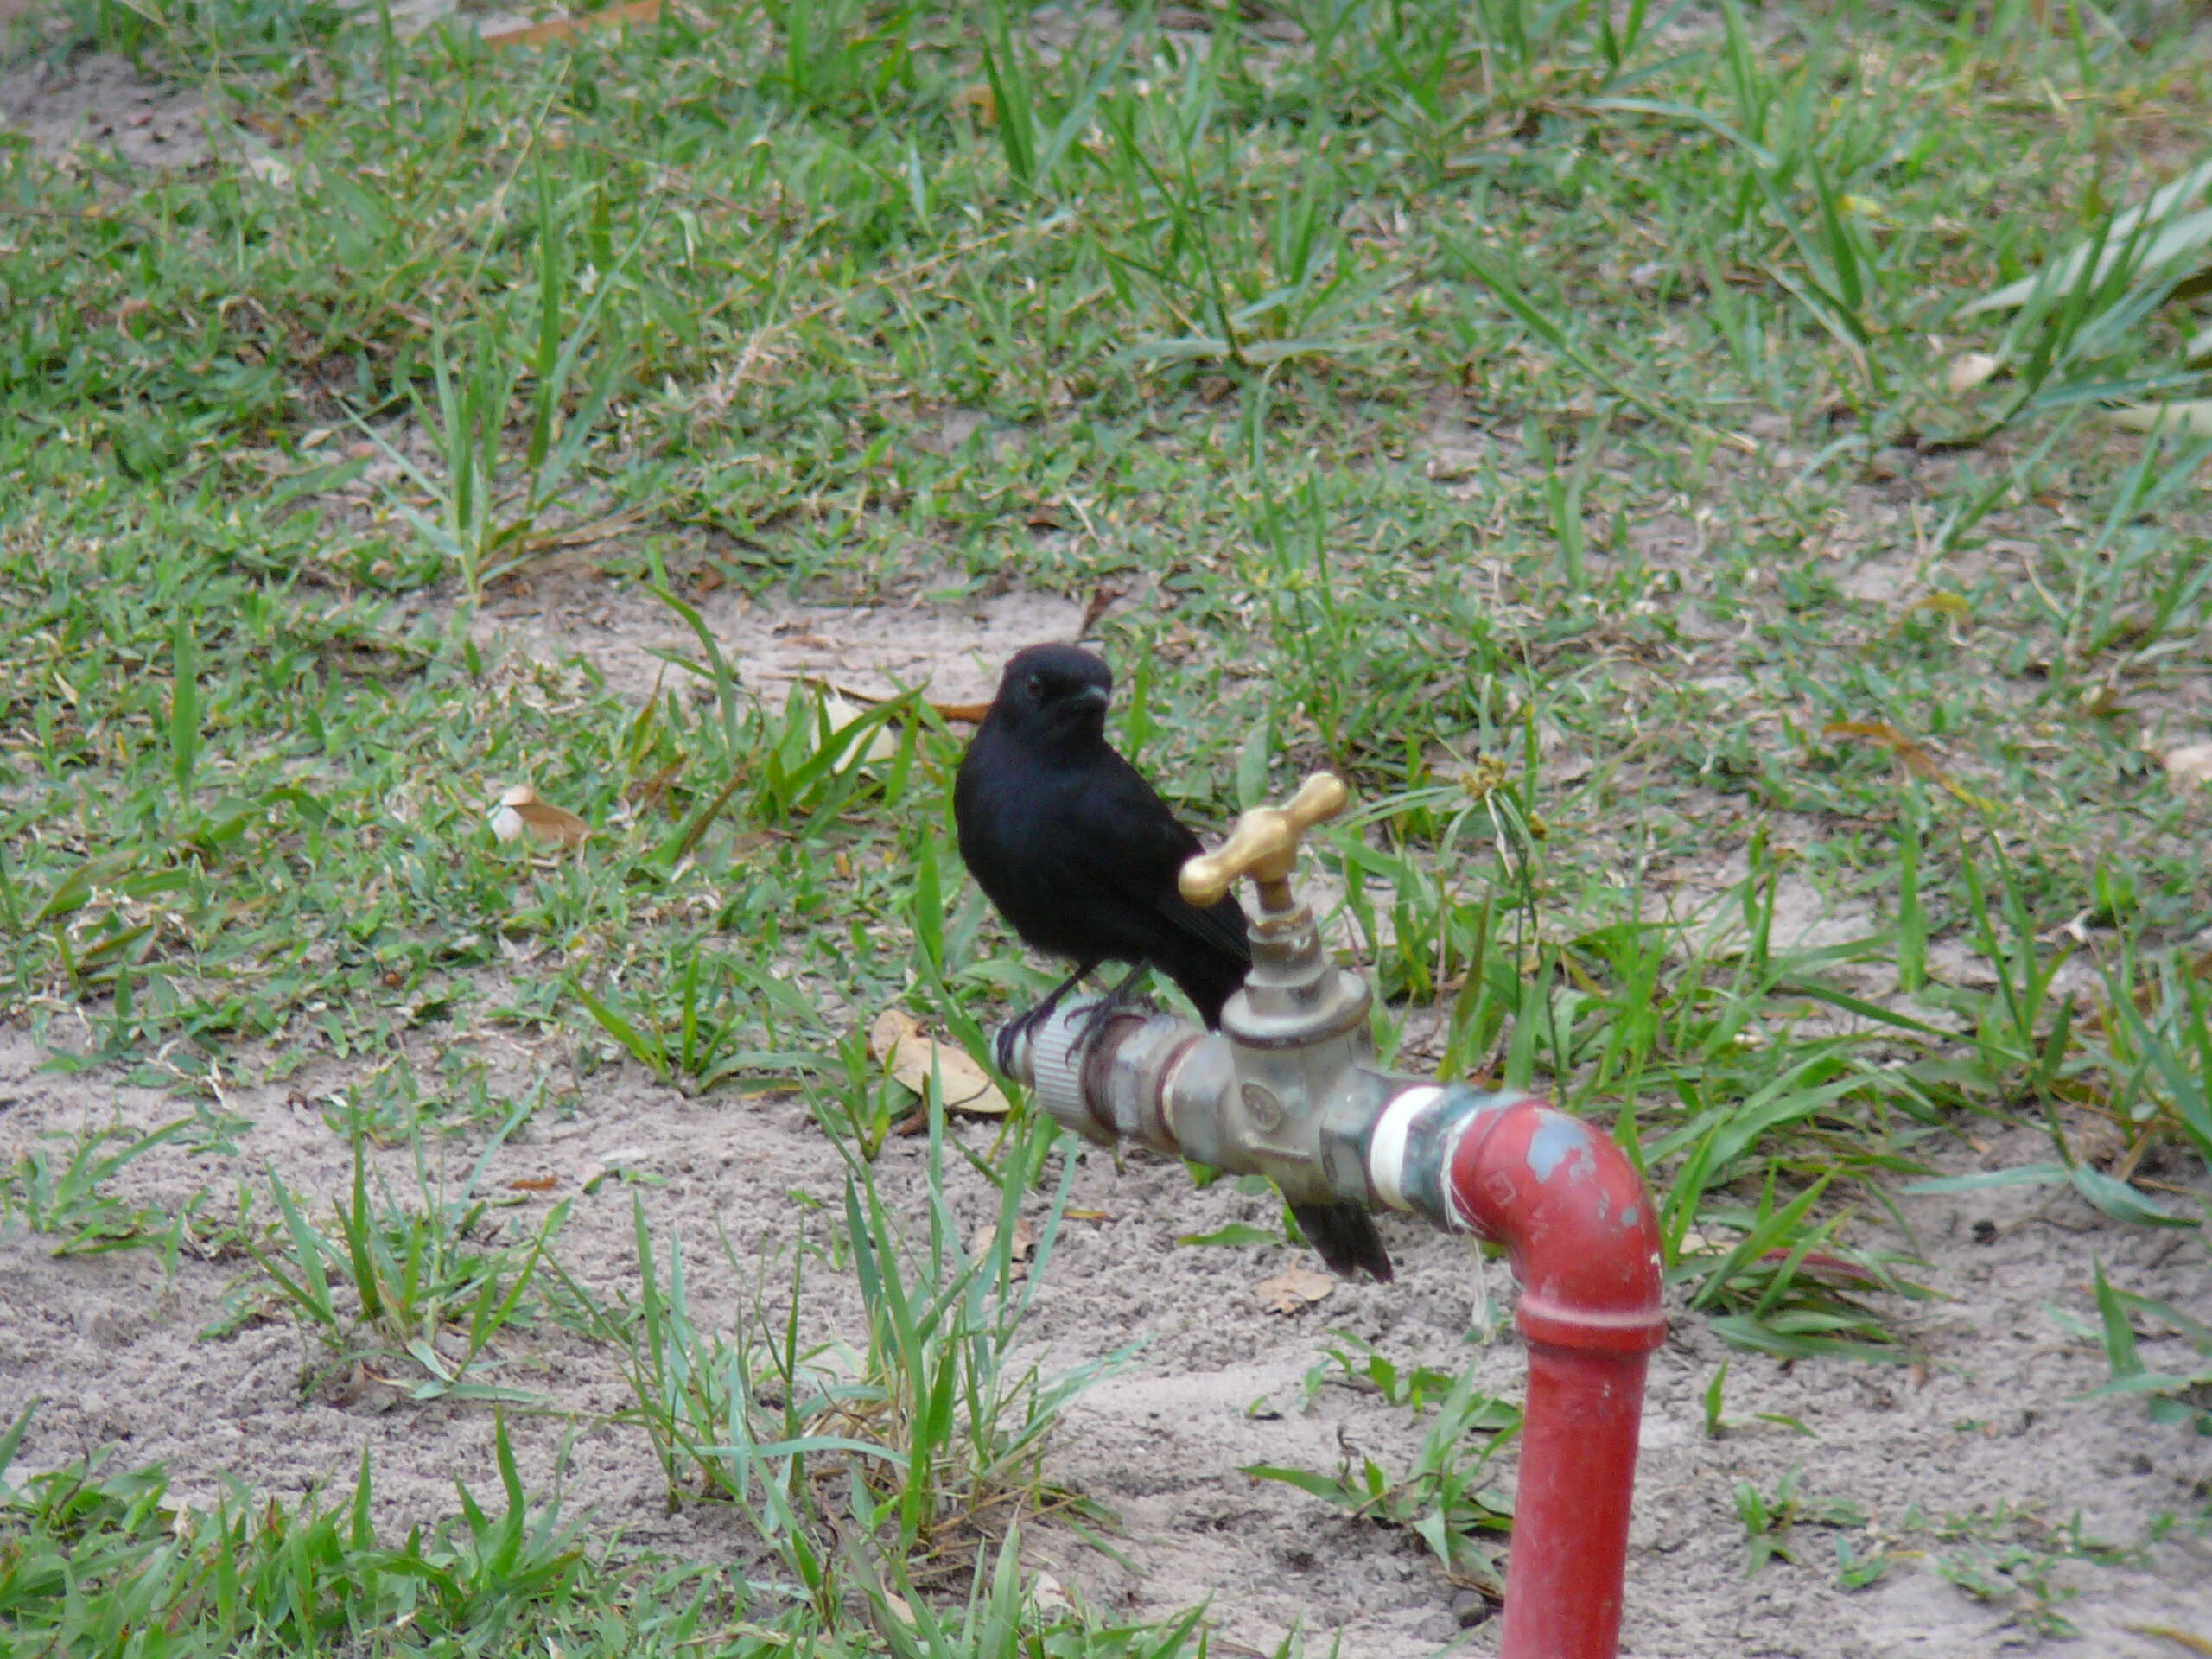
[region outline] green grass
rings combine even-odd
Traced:
[[[570,1281],[599,1335],[621,1351],[633,1403],[622,1415],[644,1428],[660,1459],[672,1504],[699,1495],[735,1504],[791,1574],[826,1611],[836,1606],[830,1541],[842,1535],[817,1487],[834,1472],[849,1482],[849,1524],[895,1552],[901,1571],[924,1582],[980,1535],[1004,1535],[1009,1518],[1048,1508],[1089,1515],[1093,1506],[1048,1485],[1040,1469],[1043,1447],[1059,1409],[1096,1376],[1126,1361],[1140,1343],[1048,1377],[1016,1367],[1008,1355],[1059,1231],[1071,1166],[1032,1244],[1026,1274],[1014,1269],[1020,1202],[1038,1179],[1057,1131],[1030,1119],[1001,1174],[999,1216],[987,1241],[964,1247],[945,1196],[942,1122],[932,1131],[926,1179],[930,1205],[924,1238],[910,1238],[879,1194],[867,1159],[851,1157],[841,1220],[821,1253],[802,1237],[790,1252],[788,1287],[778,1299],[767,1289],[772,1262],[740,1277],[756,1290],[728,1332],[702,1325],[691,1308],[681,1240],[658,1248],[641,1204],[634,1208],[639,1294],[605,1307]],[[821,1270],[849,1268],[860,1286],[866,1330],[859,1344],[806,1337],[809,1259]]]
[[[213,1101],[219,1074],[348,1065],[352,1147],[503,1133],[478,1039],[501,1030],[594,1064],[624,1053],[679,1089],[804,1089],[851,1160],[853,1208],[813,1249],[874,1249],[867,1322],[830,1382],[791,1323],[805,1281],[740,1334],[702,1332],[684,1309],[679,1241],[641,1236],[638,1301],[589,1310],[556,1294],[557,1229],[487,1242],[469,1195],[376,1185],[321,1212],[271,1177],[227,1235],[333,1363],[380,1354],[431,1393],[492,1392],[499,1348],[542,1311],[620,1350],[672,1484],[739,1503],[809,1594],[764,1614],[727,1575],[632,1566],[489,1517],[391,1547],[336,1511],[160,1520],[160,1477],[87,1469],[9,1499],[39,1619],[168,1608],[214,1646],[368,1628],[404,1601],[458,1630],[599,1629],[607,1650],[839,1630],[905,1580],[821,1520],[800,1465],[823,1458],[899,1551],[967,1564],[974,1594],[910,1607],[979,1645],[1026,1618],[1005,1516],[1048,1497],[1033,1455],[1061,1395],[1000,1369],[1024,1299],[931,1215],[922,1236],[887,1237],[866,1167],[897,1110],[858,1035],[898,999],[967,1045],[1040,979],[960,874],[946,817],[959,734],[917,699],[841,728],[813,701],[758,708],[688,601],[709,588],[849,600],[1121,589],[1099,632],[1122,677],[1126,743],[1192,814],[1217,819],[1326,764],[1365,804],[1319,850],[1384,994],[1376,1039],[1398,1064],[1539,1087],[1612,1127],[1661,1197],[1671,1281],[1732,1344],[1777,1356],[1899,1357],[1912,1269],[1853,1238],[1957,1125],[1986,1116],[2041,1126],[2050,1158],[2004,1178],[2063,1184],[2131,1224],[2198,1225],[2190,1180],[2212,1147],[2205,798],[2156,759],[2202,731],[2212,557],[2203,438],[2126,431],[2107,411],[2204,396],[2206,182],[2177,149],[2205,126],[2212,74],[2179,16],[2143,7],[1741,9],[1688,35],[1647,6],[1303,3],[1165,30],[1148,12],[1046,54],[1022,10],[821,0],[671,10],[656,25],[525,51],[229,0],[131,10],[87,0],[65,12],[74,35],[220,90],[289,168],[285,181],[223,162],[171,178],[0,149],[0,1001],[54,1057]],[[649,703],[474,643],[470,607],[579,549],[608,583],[659,596],[693,640]],[[25,1154],[0,1207],[67,1251],[212,1238],[211,1224],[102,1193],[145,1143],[92,1128]],[[1421,1527],[1476,1503],[1450,1458],[1344,1475],[1341,1501]],[[493,840],[489,807],[517,779],[593,828],[570,856]],[[2202,1381],[2129,1368],[2124,1293],[2101,1302],[2116,1384],[2194,1413]],[[1052,1651],[1166,1651],[1173,1635],[1058,1624]],[[1026,1128],[993,1154],[1002,1193],[1045,1179],[1050,1147]],[[835,1433],[793,1416],[800,1388],[853,1390]],[[272,1563],[288,1550],[322,1575],[282,1602]],[[947,407],[988,425],[956,448],[935,441]]]
[[[415,1399],[530,1400],[531,1395],[482,1380],[496,1366],[495,1339],[531,1324],[547,1300],[535,1281],[570,1208],[567,1199],[553,1205],[532,1237],[499,1240],[488,1199],[476,1194],[482,1172],[505,1135],[494,1135],[455,1194],[429,1178],[416,1142],[414,1203],[395,1198],[381,1174],[371,1177],[365,1136],[358,1120],[352,1127],[352,1179],[349,1192],[334,1205],[329,1223],[320,1223],[273,1170],[267,1175],[265,1193],[246,1195],[242,1208],[261,1196],[278,1217],[257,1238],[249,1222],[241,1245],[261,1272],[246,1287],[228,1324],[241,1323],[269,1302],[286,1307],[327,1349],[333,1371],[370,1359],[409,1362],[422,1376],[410,1392]],[[527,1108],[512,1114],[505,1129],[519,1122]]]
[[[134,1160],[193,1128],[191,1119],[181,1119],[141,1136],[118,1125],[96,1129],[86,1124],[73,1137],[50,1132],[41,1138],[51,1143],[70,1141],[65,1160],[60,1144],[35,1145],[21,1154],[0,1186],[0,1217],[14,1212],[31,1232],[53,1236],[54,1255],[94,1254],[159,1243],[165,1236],[174,1239],[185,1220],[156,1206],[132,1207],[101,1188]]]
[[[1423,1367],[1404,1372],[1370,1345],[1351,1337],[1357,1354],[1327,1351],[1348,1384],[1370,1386],[1389,1405],[1408,1409],[1415,1421],[1432,1411],[1409,1467],[1397,1476],[1370,1456],[1354,1460],[1348,1455],[1333,1473],[1264,1465],[1245,1465],[1243,1473],[1293,1486],[1352,1516],[1381,1526],[1408,1529],[1419,1537],[1452,1581],[1500,1592],[1503,1576],[1487,1543],[1510,1526],[1510,1504],[1492,1487],[1489,1460],[1517,1437],[1522,1415],[1518,1406],[1478,1391],[1471,1367],[1455,1376]],[[1305,1382],[1307,1399],[1317,1391],[1325,1367],[1317,1366]]]

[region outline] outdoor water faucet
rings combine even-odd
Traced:
[[[1526,1095],[1375,1071],[1366,1028],[1372,997],[1365,981],[1327,959],[1313,913],[1291,886],[1303,835],[1344,809],[1350,793],[1334,776],[1315,774],[1286,807],[1246,812],[1223,848],[1185,865],[1180,889],[1193,904],[1216,903],[1240,877],[1254,881],[1258,909],[1249,918],[1254,965],[1212,1033],[1167,1016],[1125,1010],[1097,1022],[1089,1004],[1065,1007],[1001,1040],[1004,1066],[1058,1122],[1094,1142],[1126,1140],[1235,1173],[1266,1174],[1294,1202],[1346,1201],[1413,1213],[1441,1228],[1505,1245],[1522,1289],[1516,1319],[1528,1344],[1529,1368],[1501,1655],[1503,1659],[1611,1659],[1617,1650],[1630,1505],[1647,1359],[1664,1335],[1656,1217],[1636,1167],[1611,1138]]]
[[[1224,1006],[1220,1024],[1230,1041],[1236,1087],[1221,1103],[1224,1136],[1249,1148],[1262,1169],[1294,1203],[1348,1198],[1370,1206],[1374,1199],[1360,1148],[1388,1085],[1379,1076],[1365,1081],[1357,1074],[1372,1055],[1367,1031],[1372,994],[1360,976],[1333,965],[1324,950],[1313,912],[1291,886],[1302,836],[1314,825],[1342,812],[1350,792],[1333,775],[1315,774],[1283,809],[1259,808],[1243,815],[1224,848],[1187,863],[1179,881],[1184,897],[1201,908],[1217,902],[1242,876],[1252,880],[1259,903],[1249,926],[1253,964],[1243,986]]]

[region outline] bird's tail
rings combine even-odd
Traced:
[[[1291,1211],[1299,1228],[1332,1272],[1347,1279],[1363,1270],[1379,1282],[1389,1282],[1394,1277],[1393,1266],[1370,1214],[1353,1203],[1292,1205]]]

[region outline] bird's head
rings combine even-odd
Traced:
[[[1027,647],[1007,662],[988,720],[1020,734],[1065,743],[1103,741],[1105,715],[1110,701],[1113,677],[1106,663],[1095,654],[1071,645],[1055,644]]]

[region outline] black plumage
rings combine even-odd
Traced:
[[[1076,645],[1052,645],[1027,648],[1007,664],[995,698],[961,760],[954,796],[959,847],[970,872],[1010,925],[1033,948],[1074,962],[1076,971],[1024,1020],[1039,1019],[1103,961],[1128,963],[1131,971],[1109,1000],[1125,995],[1149,968],[1172,978],[1211,1028],[1251,964],[1245,917],[1233,896],[1201,908],[1183,899],[1176,884],[1182,866],[1203,848],[1147,782],[1108,743],[1103,728],[1113,681],[1104,661]],[[1334,1272],[1391,1279],[1391,1266],[1371,1217],[1356,1205],[1294,1205],[1300,1227]]]

